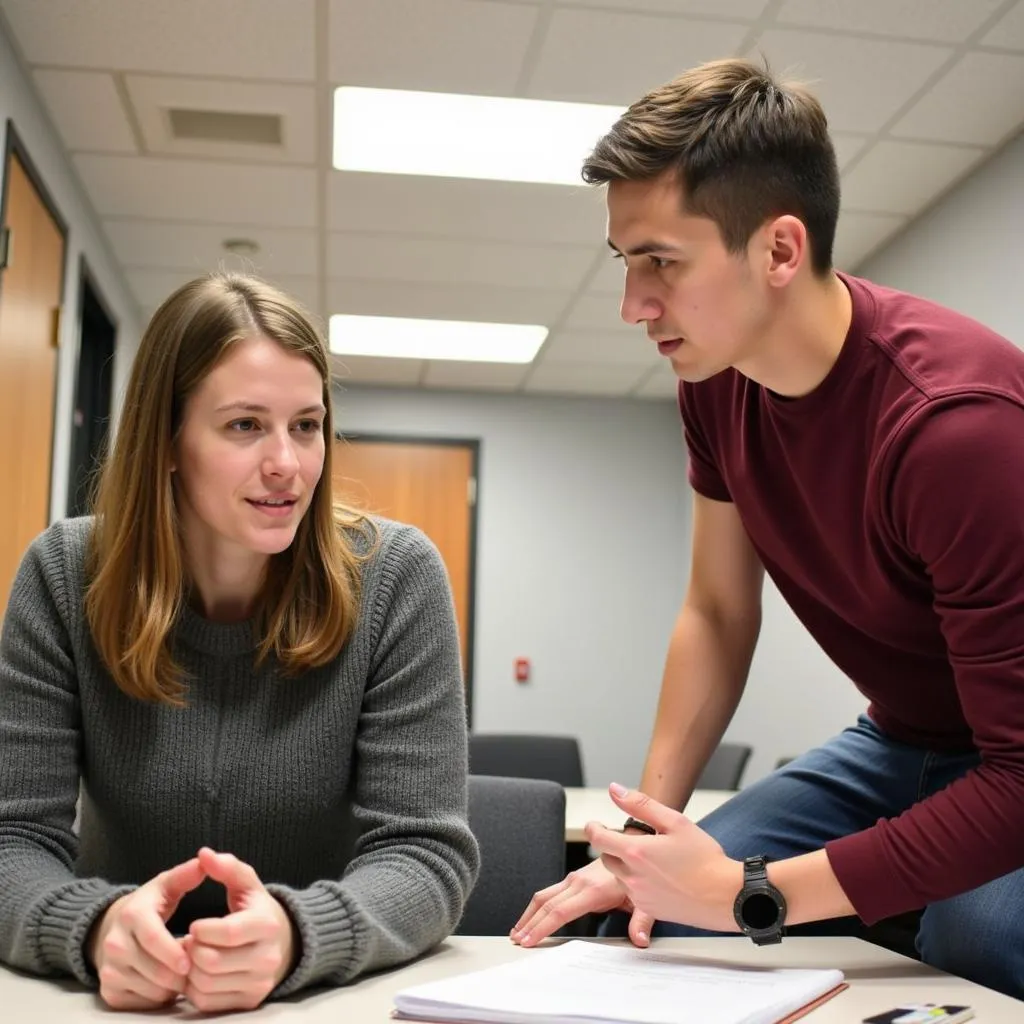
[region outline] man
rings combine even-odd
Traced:
[[[839,206],[838,171],[822,108],[810,94],[743,60],[726,60],[696,68],[634,103],[598,145],[582,170],[585,181],[607,184],[609,244],[626,266],[622,318],[643,326],[681,379],[679,395],[694,494],[692,578],[670,642],[654,731],[638,793],[611,788],[630,823],[620,833],[591,824],[587,836],[602,858],[536,896],[511,934],[515,942],[531,945],[588,911],[631,910],[630,937],[642,947],[653,934],[744,931],[759,942],[779,941],[783,927],[856,915],[866,922],[925,907],[917,945],[924,961],[1020,997],[1024,992],[1024,352],[977,323],[935,304],[832,271],[831,254]],[[741,698],[759,630],[764,569],[818,643],[871,703],[857,725],[742,792],[697,826],[679,814]]]

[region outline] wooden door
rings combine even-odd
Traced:
[[[64,234],[15,150],[10,151],[5,173],[4,228],[9,232],[8,264],[0,273],[0,477],[6,484],[7,494],[0,532],[0,614],[2,618],[17,567],[29,542],[48,525],[57,365],[57,329],[64,268]]]
[[[436,544],[447,568],[452,587],[460,635],[464,671],[467,681],[471,674],[472,640],[472,563],[476,481],[475,476],[476,445],[403,443],[381,440],[344,440],[335,441],[333,456],[333,490],[336,496],[363,509],[419,527]]]

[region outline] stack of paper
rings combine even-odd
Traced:
[[[721,966],[680,953],[665,953],[574,940],[552,949],[534,951],[503,965],[409,988],[395,997],[397,1017],[442,1022],[478,1022],[486,1024],[564,1024],[779,1024],[845,987],[842,971],[814,969],[768,969]]]

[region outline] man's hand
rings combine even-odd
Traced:
[[[257,1008],[293,968],[298,945],[292,920],[277,899],[268,892],[254,869],[231,854],[204,848],[199,851],[198,862],[206,875],[226,888],[229,913],[224,918],[195,920],[182,944],[192,964],[183,993],[198,1010],[205,1012],[222,1012]]]
[[[656,828],[659,835],[626,835],[592,822],[585,827],[588,840],[601,854],[601,863],[618,882],[633,907],[659,919],[722,932],[739,932],[732,913],[733,900],[743,885],[743,864],[727,857],[718,842],[683,815],[641,793],[613,784],[609,790],[613,800],[623,811]]]
[[[629,935],[634,944],[641,947],[647,947],[653,919],[647,914],[633,909],[624,889],[600,861],[596,861],[579,870],[571,873],[562,881],[536,893],[510,934],[512,941],[523,946],[534,946],[569,922],[588,913],[598,913],[618,909],[633,911],[629,927]]]
[[[174,1001],[185,987],[190,965],[188,954],[166,928],[166,924],[185,894],[200,885],[205,875],[198,858],[193,859],[163,872],[137,889],[113,902],[94,926],[86,948],[87,957],[96,969],[100,984],[100,996],[110,1008],[120,1010],[143,1010],[156,1008]]]

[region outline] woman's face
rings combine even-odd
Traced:
[[[236,343],[187,399],[174,449],[177,503],[189,550],[213,558],[237,558],[249,553],[263,560],[290,547],[323,471],[325,453],[323,387],[319,372],[310,359],[287,350],[267,337],[255,336]]]

